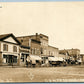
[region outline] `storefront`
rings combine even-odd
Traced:
[[[2,65],[11,65],[9,66],[17,65],[18,61],[18,56],[17,55],[9,54],[3,54],[2,61]]]
[[[26,66],[26,62],[28,57],[29,57],[29,53],[30,47],[22,46],[21,44],[20,49],[20,64],[19,62],[20,66]]]
[[[40,56],[34,55],[30,55],[31,64],[35,64],[35,66],[39,67],[37,66],[41,66],[42,62],[42,60]]]
[[[48,61],[48,56],[43,56],[41,57],[43,61],[42,60],[42,64],[46,64]]]
[[[56,57],[52,56],[54,57],[48,57],[50,67],[51,66],[53,66],[63,64],[64,59],[60,57]]]
[[[26,66],[26,61],[29,56],[29,53],[20,53],[20,66]]]

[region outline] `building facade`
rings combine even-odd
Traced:
[[[80,54],[80,59],[82,63],[83,65],[84,63],[84,54]]]
[[[30,56],[30,47],[28,47],[20,45],[19,54],[20,52],[19,59],[19,65],[22,66],[26,66],[26,61],[31,58],[29,58]]]
[[[30,47],[30,53],[29,51],[30,55],[29,54],[30,58],[32,64],[36,64],[37,66],[41,64],[41,59],[40,55],[41,57],[40,47],[40,43],[41,43],[37,35],[33,35],[29,36],[25,36],[17,37],[17,38],[21,43],[21,45],[29,47],[28,46]]]
[[[48,56],[53,56],[58,57],[59,51],[59,49],[55,47],[49,46],[48,47]]]
[[[40,34],[36,33],[36,35],[26,36],[17,37],[17,38],[21,43],[21,45],[28,46],[30,46],[30,56],[31,58],[34,57],[33,59],[36,59],[38,63],[38,59],[40,61],[42,58],[43,62],[43,63],[47,63],[45,62],[48,61],[48,57],[52,55],[54,56],[58,56],[58,51],[59,53],[58,48],[53,47],[48,45],[49,39],[49,37],[43,34]],[[41,58],[41,59],[40,60],[40,58]]]
[[[19,47],[20,43],[15,37],[13,34],[3,34],[5,35],[0,35],[0,65],[13,65],[11,64],[15,65],[19,65],[19,61],[18,63],[19,57]]]
[[[70,49],[59,50],[59,54],[63,54],[69,56],[66,58],[70,59],[71,58],[73,60],[78,60],[80,57],[80,50],[78,49],[72,49],[74,48]]]

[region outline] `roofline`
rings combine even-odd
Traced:
[[[42,35],[48,38],[48,36],[40,33],[39,35]]]
[[[4,34],[0,34],[0,36],[5,35],[9,35],[14,33],[6,33]]]
[[[48,46],[56,49],[60,49],[58,48],[48,45]]]
[[[10,44],[21,45],[19,44],[18,44],[10,42],[4,41],[0,41],[1,42],[10,43]]]
[[[2,41],[7,38],[11,36],[12,36],[15,41],[18,41],[16,42],[20,45],[21,44],[17,38],[11,33],[9,34],[2,34],[4,35],[8,35],[6,36],[1,38],[0,41]],[[3,41],[6,42],[8,41]],[[2,35],[1,34],[1,36],[2,36]],[[10,41],[10,43],[11,43],[11,42]]]
[[[31,37],[36,35],[30,35],[28,36],[19,36],[15,38],[18,38],[27,37]]]
[[[72,50],[72,49],[62,49],[64,50],[60,50],[58,51],[68,50]],[[79,51],[81,50],[76,48],[74,49],[73,47],[73,51],[74,50],[79,50]]]
[[[37,36],[35,35],[27,35],[25,36],[19,36],[15,38],[17,38],[28,37]],[[39,35],[38,33],[38,36],[42,35],[48,38],[49,37],[45,35],[40,33]]]

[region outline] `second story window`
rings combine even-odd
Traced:
[[[31,50],[31,54],[35,54],[33,53],[34,51],[32,48]]]
[[[17,47],[15,46],[13,46],[13,52],[17,52]]]
[[[3,51],[8,51],[8,45],[7,44],[3,44]]]
[[[50,52],[49,50],[49,54],[50,56]]]

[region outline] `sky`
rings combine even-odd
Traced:
[[[59,1],[61,2],[0,2],[0,6],[3,8],[0,8],[0,34],[3,34],[12,33],[16,36],[21,36],[34,35],[36,33],[41,33],[46,35],[49,36],[49,45],[56,47],[60,49],[67,49],[78,48],[83,55],[84,53],[84,49],[83,45],[84,41],[84,1],[80,1],[78,2],[74,1],[68,2],[63,2]],[[3,0],[5,1],[7,0]]]

